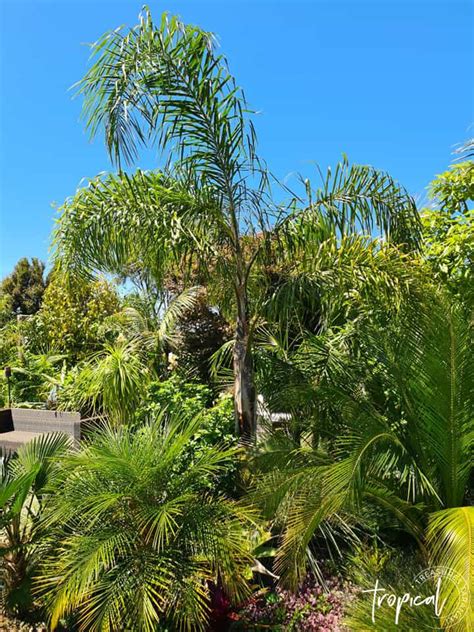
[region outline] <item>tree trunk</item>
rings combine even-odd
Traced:
[[[31,609],[33,604],[28,585],[26,583],[28,563],[24,552],[21,548],[17,551],[9,552],[4,555],[4,584],[5,592],[3,605],[8,614],[19,617],[26,620],[31,613]],[[21,544],[16,546],[21,547]]]
[[[242,443],[249,444],[254,441],[256,434],[256,397],[251,350],[249,344],[249,324],[247,298],[245,287],[239,286],[236,293],[237,303],[237,318],[233,359],[234,369],[234,404],[236,423],[236,431]]]

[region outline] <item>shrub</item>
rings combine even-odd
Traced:
[[[233,625],[234,629],[243,630],[251,632],[263,629],[270,629],[274,632],[290,632],[303,631],[336,632],[342,629],[341,623],[345,605],[351,598],[353,590],[349,584],[345,584],[337,577],[330,577],[326,579],[327,591],[309,574],[295,592],[281,588],[252,597],[243,608],[237,614],[238,621]]]
[[[190,439],[182,456],[184,462],[189,463],[202,457],[216,446],[225,447],[237,446],[237,438],[234,433],[234,418],[232,397],[228,395],[223,395],[214,400],[211,389],[206,385],[195,382],[187,382],[181,377],[174,375],[169,379],[162,382],[154,382],[150,384],[144,403],[137,413],[137,423],[143,423],[148,420],[153,420],[165,410],[172,415],[177,413],[187,419],[191,419],[197,416],[201,419],[199,427],[194,435]],[[219,473],[218,479],[211,484],[228,493],[233,493],[236,485],[236,474],[238,463],[238,457],[228,462],[225,469]]]

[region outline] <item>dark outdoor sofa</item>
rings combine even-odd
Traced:
[[[63,412],[48,410],[42,410],[21,408],[0,409],[0,447],[4,452],[15,451],[22,445],[42,434],[57,432],[63,432],[71,437],[75,445],[79,443],[81,436],[81,421],[79,412]]]

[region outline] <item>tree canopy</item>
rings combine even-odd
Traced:
[[[11,274],[4,278],[0,287],[0,295],[3,305],[3,312],[10,312],[14,315],[30,315],[36,313],[40,308],[43,296],[46,286],[46,280],[44,276],[45,264],[36,258],[32,258],[31,261],[26,258],[21,258],[15,266]]]

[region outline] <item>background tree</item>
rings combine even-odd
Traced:
[[[256,306],[248,290],[257,262],[276,250],[275,234],[284,233],[294,241],[298,234],[317,239],[323,226],[336,234],[376,230],[392,241],[414,245],[418,236],[416,209],[413,200],[386,175],[367,167],[349,167],[346,162],[323,178],[322,188],[310,194],[306,203],[302,200],[288,208],[282,221],[274,217],[274,204],[270,201],[267,174],[256,154],[256,138],[245,97],[228,70],[225,58],[215,53],[212,35],[164,14],[160,24],[155,26],[148,10],[143,11],[139,24],[128,31],[121,29],[105,34],[92,48],[95,63],[79,84],[79,92],[85,96],[84,111],[92,136],[104,128],[107,148],[117,165],[137,159],[141,147],[149,143],[166,152],[166,167],[163,173],[118,174],[95,179],[64,205],[55,236],[57,259],[72,272],[100,270],[121,274],[143,269],[154,278],[157,287],[162,287],[166,271],[178,268],[183,276],[196,265],[203,281],[220,288],[221,309],[229,311],[234,327],[233,363],[236,424],[239,433],[246,441],[255,435],[256,403],[252,353],[253,328],[256,320]]]
[[[4,278],[0,286],[0,300],[2,303],[2,312],[6,311],[11,311],[12,315],[30,315],[36,313],[40,308],[46,285],[44,274],[45,264],[36,258],[32,258],[30,262],[27,258],[22,258],[16,264],[11,274]]]
[[[87,281],[79,277],[68,283],[58,274],[53,274],[44,295],[43,304],[38,316],[45,343],[55,352],[67,353],[70,363],[99,349],[101,340],[100,329],[105,319],[120,309],[120,299],[115,289],[108,281],[102,280]]]
[[[430,195],[433,201],[433,207],[425,210],[422,214],[423,232],[425,238],[424,255],[437,278],[449,285],[451,289],[460,295],[473,292],[474,280],[473,274],[474,263],[474,161],[453,164],[449,170],[437,176],[430,186]]]
[[[26,318],[9,318],[0,330],[0,366],[12,366],[11,391],[12,401],[19,404],[55,406],[59,388],[70,382],[69,370],[73,364],[98,351],[107,339],[107,332],[104,326],[106,319],[120,308],[120,301],[114,286],[104,281],[88,282],[78,278],[68,285],[54,272],[49,278],[40,309]],[[0,400],[6,403],[7,387],[2,371],[0,375]]]

